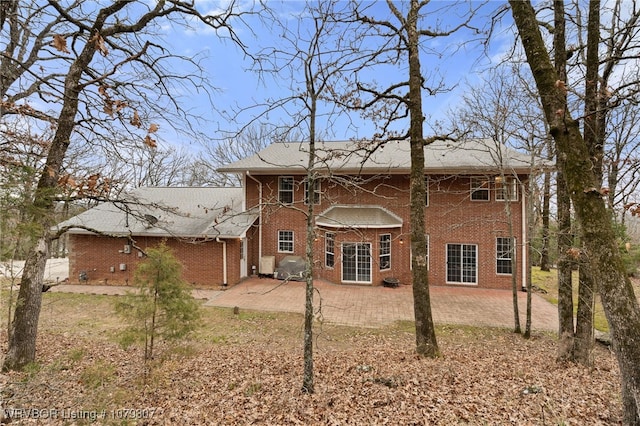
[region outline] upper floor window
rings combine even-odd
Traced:
[[[509,177],[497,176],[495,179],[495,186],[496,200],[501,201],[517,201],[518,197],[517,184],[517,180],[513,177]]]
[[[496,242],[496,270],[497,274],[512,274],[512,261],[514,250],[514,238],[502,237],[497,237]]]
[[[488,201],[489,199],[489,193],[490,183],[489,179],[485,178],[477,177],[479,178],[471,178],[471,200]]]
[[[379,240],[379,269],[382,270],[391,269],[391,234],[381,234]]]
[[[289,230],[282,230],[278,232],[278,252],[293,253],[294,249],[294,232]]]
[[[278,194],[278,201],[283,204],[292,204],[294,200],[294,177],[279,177]]]
[[[314,187],[312,195],[310,194],[308,182],[305,181],[304,190],[305,188],[305,197],[304,202],[307,206],[309,204],[309,200],[312,199],[314,205],[320,204],[320,180],[315,178],[313,186]]]

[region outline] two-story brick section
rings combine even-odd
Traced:
[[[402,284],[411,284],[410,211],[409,179],[410,161],[408,141],[388,143],[372,152],[372,144],[365,142],[330,142],[318,144],[313,171],[315,183],[311,191],[306,183],[309,148],[308,143],[274,143],[255,155],[223,167],[219,171],[242,175],[243,188],[140,188],[121,200],[104,203],[58,225],[69,233],[70,278],[72,282],[119,284],[129,283],[145,249],[165,241],[184,265],[184,278],[197,287],[232,285],[255,273],[269,272],[286,256],[305,257],[306,215],[311,201],[314,213],[314,277],[340,284],[381,285],[385,279],[395,278]],[[484,139],[459,142],[441,141],[425,146],[425,180],[427,188],[424,204],[430,284],[511,289],[513,273],[520,287],[525,281],[527,249],[526,187],[535,162],[531,157]]]
[[[309,145],[305,143],[274,143],[255,155],[221,168],[222,172],[242,174],[245,191],[246,208],[258,208],[259,220],[248,236],[248,263],[260,266],[260,259],[274,255],[276,264],[288,255],[305,256],[306,216],[310,201],[314,206],[314,277],[344,284],[379,285],[387,278],[396,278],[402,284],[411,284],[410,211],[409,174],[411,161],[408,141],[388,143],[372,152],[372,144],[364,142],[330,142],[317,144],[313,171],[315,184],[311,190],[307,183]],[[511,289],[513,272],[520,287],[525,281],[527,249],[526,187],[532,170],[533,158],[485,139],[472,139],[461,142],[439,141],[425,147],[425,178],[427,189],[424,206],[430,284],[471,286]]]

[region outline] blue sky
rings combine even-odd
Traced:
[[[282,79],[267,77],[261,80],[257,74],[249,70],[252,64],[249,58],[229,39],[221,38],[210,29],[199,27],[191,31],[172,32],[169,42],[181,53],[188,55],[199,54],[206,58],[203,62],[211,82],[218,90],[213,96],[213,106],[206,97],[191,95],[190,102],[209,119],[210,132],[214,139],[223,134],[217,130],[233,131],[251,120],[252,116],[260,112],[261,108],[256,108],[251,112],[237,117],[238,121],[234,123],[219,115],[215,109],[231,112],[234,107],[249,107],[269,97],[280,99],[291,95],[288,76],[281,75]],[[447,110],[455,107],[467,83],[478,82],[478,75],[500,56],[503,49],[507,49],[514,43],[509,29],[495,33],[487,56],[479,40],[471,40],[468,32],[425,42],[425,49],[439,54],[422,54],[422,73],[428,80],[432,76],[444,78],[450,91],[434,96],[425,96],[423,104],[425,116],[425,134],[436,120],[442,120]],[[251,53],[257,52],[260,48],[279,44],[279,32],[259,19],[248,17],[234,28]],[[345,121],[338,120],[332,127],[326,138],[339,140],[354,137],[370,137],[375,127],[368,121],[361,121],[351,127]],[[268,5],[289,25],[295,25],[305,3],[297,1],[269,1]],[[406,79],[406,69],[378,69],[371,71],[379,82],[395,82]],[[423,22],[425,26],[433,27],[438,23],[444,25],[455,25],[460,19],[454,10],[444,15],[437,13]],[[486,27],[489,13],[505,3],[491,2],[484,6],[474,24],[480,27]],[[380,2],[371,5],[370,13],[382,18],[389,13],[386,4]],[[201,10],[216,10],[221,4],[215,1],[198,1]],[[287,113],[275,111],[268,115],[269,120],[285,122],[288,118]],[[449,2],[435,1],[435,8],[447,6]],[[504,15],[506,21],[510,21],[510,13]],[[326,128],[330,125],[320,124]]]

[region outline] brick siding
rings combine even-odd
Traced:
[[[145,258],[138,255],[138,251],[131,245],[131,253],[124,253],[124,247],[131,243],[125,238],[117,238],[93,235],[71,234],[69,240],[69,261],[70,283],[80,283],[79,276],[83,270],[86,274],[88,284],[116,285],[131,285],[134,271],[136,267]],[[202,241],[190,242],[167,238],[166,242],[183,266],[183,279],[197,288],[208,288],[217,287],[223,284],[222,244],[215,241]],[[236,284],[240,279],[240,240],[227,240],[228,278],[228,284]],[[144,250],[158,245],[163,239],[151,237],[135,237],[135,245]],[[121,270],[120,265],[125,265],[125,270]]]
[[[371,244],[372,266],[372,285],[380,285],[385,277],[395,277],[405,284],[411,284],[409,210],[409,176],[388,175],[383,177],[361,176],[363,183],[359,186],[345,186],[321,180],[321,204],[315,206],[315,212],[319,213],[336,204],[379,205],[401,217],[403,221],[403,228],[346,230],[342,229],[316,229],[314,275],[336,283],[342,282],[340,247],[343,242],[363,242]],[[511,275],[496,274],[496,237],[509,237],[509,228],[504,201],[495,201],[495,185],[490,186],[490,201],[471,201],[471,182],[469,176],[429,176],[429,205],[424,209],[427,232],[429,236],[429,255],[430,285],[448,285],[446,278],[446,244],[469,244],[477,246],[477,286],[485,288],[512,288]],[[285,207],[277,203],[278,189],[278,176],[252,176],[263,183],[264,210],[262,215],[263,255],[275,255],[277,264],[284,256],[291,254],[304,257],[306,231],[303,176],[296,176],[293,207]],[[510,202],[517,265],[516,272],[517,284],[521,286],[522,268],[521,230],[523,197],[518,187],[518,200]],[[379,271],[379,238],[380,234],[391,234],[391,269]],[[324,235],[326,231],[335,232],[335,266],[330,268],[325,267]],[[282,230],[294,231],[294,253],[278,253],[278,233]],[[247,180],[247,206],[258,205],[258,185],[252,180]],[[256,252],[252,250],[248,263],[258,265]]]

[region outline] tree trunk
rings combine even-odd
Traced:
[[[314,285],[313,284],[313,263],[314,257],[313,248],[315,237],[314,200],[315,178],[314,174],[315,156],[315,137],[317,102],[317,94],[313,87],[313,80],[311,71],[305,68],[308,95],[311,97],[309,115],[309,148],[307,168],[307,192],[308,206],[306,220],[306,247],[305,251],[306,255],[305,278],[306,283],[305,290],[304,334],[303,351],[303,379],[302,392],[310,394],[314,393],[314,370],[313,347],[313,321],[314,317],[313,306]]]
[[[45,267],[49,252],[49,228],[53,225],[54,207],[53,198],[56,192],[58,176],[68,148],[70,139],[75,126],[75,118],[78,108],[81,75],[95,54],[95,43],[87,43],[81,53],[71,66],[65,80],[64,102],[57,123],[57,127],[35,192],[30,221],[37,226],[40,234],[30,250],[25,267],[18,299],[19,310],[17,306],[12,324],[12,331],[8,344],[8,349],[3,366],[3,370],[18,369],[35,360],[35,347],[42,296],[42,289]]]
[[[594,315],[596,283],[590,271],[588,260],[581,256],[579,275],[578,304],[576,318],[576,328],[573,343],[573,361],[587,366],[591,364],[591,352],[593,348],[594,340],[593,325]]]
[[[550,202],[551,196],[550,192],[551,188],[551,173],[547,171],[544,175],[543,192],[542,219],[541,239],[540,260],[540,267],[541,271],[550,271],[549,249],[550,231]]]
[[[410,207],[412,265],[412,276],[416,337],[416,347],[419,355],[429,357],[437,357],[439,353],[432,316],[429,291],[428,272],[426,257],[425,214],[424,210],[425,190],[424,165],[424,150],[425,142],[423,134],[422,91],[421,92],[422,79],[419,56],[419,34],[417,29],[418,13],[419,6],[417,0],[412,0],[407,22],[407,27],[409,59],[410,137],[411,162],[410,181],[411,200]]]
[[[596,188],[602,188],[602,172],[603,144],[599,145],[598,116],[598,99],[597,88],[599,60],[598,55],[598,47],[600,40],[600,21],[599,16],[600,4],[599,0],[590,0],[589,5],[586,66],[584,116],[584,140],[587,146],[592,162],[592,167],[596,182]],[[596,286],[596,282],[592,276],[588,262],[583,253],[580,258],[578,305],[574,341],[573,360],[584,365],[590,365],[590,355],[593,344],[593,324]]]
[[[571,225],[570,198],[566,188],[566,184],[562,170],[562,161],[558,158],[557,165],[558,169],[557,178],[557,209],[558,223],[557,242],[558,260],[557,264],[559,333],[558,352],[557,356],[559,361],[567,361],[573,359],[574,318],[573,313],[573,296],[572,267],[574,263],[570,255],[573,239]]]
[[[42,292],[42,281],[48,256],[48,241],[44,238],[40,238],[26,260],[22,276],[20,288],[14,314],[14,319],[11,324],[10,329],[8,351],[3,366],[3,371],[21,369],[35,360],[36,350],[36,340],[38,328],[38,320],[41,308]]]
[[[558,155],[563,157],[562,167],[577,217],[582,228],[582,238],[593,277],[598,283],[599,291],[606,316],[611,328],[612,339],[621,375],[624,423],[628,425],[640,425],[640,309],[631,284],[626,274],[621,254],[618,248],[612,222],[592,171],[593,164],[578,124],[557,100],[563,88],[553,67],[539,30],[535,12],[530,3],[517,0],[510,0],[513,16],[534,77],[552,135],[556,143]]]
[[[571,205],[570,196],[567,191],[565,177],[562,171],[563,169],[564,157],[557,152],[557,179],[558,229],[558,300],[559,322],[559,337],[558,360],[572,360],[574,330],[573,315],[573,294],[572,271],[574,263],[572,256],[573,235],[571,229]],[[565,17],[563,0],[554,0],[553,4],[554,12],[554,30],[553,37],[554,65],[558,81],[565,82],[567,78],[566,67]],[[556,101],[558,110],[567,111],[567,94],[564,90],[558,92]]]

